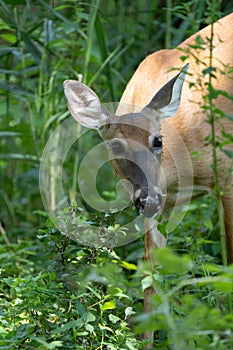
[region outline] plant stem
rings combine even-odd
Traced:
[[[221,190],[219,182],[218,162],[217,153],[217,148],[215,140],[216,140],[216,133],[215,124],[216,120],[214,108],[213,97],[210,92],[208,95],[209,112],[210,116],[211,133],[212,155],[213,163],[212,163],[214,178],[214,186],[217,205],[218,218],[220,231],[220,239],[222,259],[223,265],[226,266],[227,264],[227,254],[226,237],[224,221],[224,217],[222,203],[221,194]],[[214,26],[212,22],[211,26],[210,45],[210,56],[209,67],[212,68],[213,66],[213,48]],[[209,87],[212,87],[212,78],[213,80],[212,70],[210,70],[208,83]]]
[[[166,0],[166,27],[165,44],[165,48],[167,49],[171,48],[171,37],[172,21],[171,14],[172,4],[172,0]]]
[[[78,180],[78,173],[79,157],[79,153],[77,152],[76,151],[74,161],[73,176],[72,187],[70,195],[70,198],[71,202],[74,202],[76,197],[77,188]],[[81,134],[81,126],[78,122],[77,124],[77,138],[79,141]]]

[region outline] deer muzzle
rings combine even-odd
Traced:
[[[137,190],[134,195],[133,201],[134,205],[139,213],[142,213],[145,217],[150,218],[155,216],[161,211],[162,207],[162,194],[160,190],[159,189],[153,190],[155,189],[148,191]]]

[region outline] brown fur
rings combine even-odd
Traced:
[[[145,260],[153,260],[152,248],[165,246],[166,240],[157,230],[156,221],[152,216],[158,213],[161,208],[162,198],[166,198],[165,203],[165,209],[171,209],[175,205],[189,200],[191,196],[200,195],[200,189],[212,189],[214,185],[214,177],[212,169],[212,146],[208,138],[211,132],[208,116],[200,106],[203,102],[203,97],[207,92],[208,73],[203,76],[202,72],[210,66],[210,59],[209,42],[206,38],[211,38],[211,26],[208,26],[182,43],[177,49],[158,51],[148,56],[139,66],[126,88],[117,111],[118,116],[109,114],[101,104],[97,96],[90,88],[79,82],[71,80],[64,82],[64,87],[69,109],[74,118],[83,125],[90,128],[99,129],[103,138],[109,145],[109,153],[119,152],[122,157],[110,157],[113,169],[119,178],[128,179],[129,191],[133,192],[133,200],[136,206],[143,210],[145,217]],[[233,74],[226,74],[233,65],[233,12],[213,25],[214,33],[212,66],[216,68],[212,82],[215,89],[227,91],[231,96],[233,92]],[[218,150],[218,166],[219,180],[221,185],[229,263],[233,263],[233,192],[232,159],[228,158],[224,153]],[[170,81],[177,82],[176,86],[181,86],[178,76],[172,79],[176,74],[173,69],[181,69],[187,61],[190,65],[189,74],[183,86],[179,109],[175,116],[159,121],[162,114],[166,115],[163,108],[173,95],[179,103],[180,91],[178,96]],[[216,141],[222,142],[222,130],[233,135],[233,123],[225,117],[215,122],[215,127],[217,136]],[[214,101],[219,109],[233,116],[233,102],[220,94]],[[152,285],[144,291],[144,312],[152,311],[151,296],[155,292]],[[153,331],[144,333],[143,338],[152,340],[144,349],[151,349],[153,345]],[[207,42],[205,49],[195,48],[198,36]],[[150,107],[156,106],[153,114],[149,109],[138,112],[152,100]],[[156,153],[158,135],[160,139],[160,151]],[[233,143],[224,145],[224,148],[233,150]],[[138,198],[149,200],[144,206],[143,202],[137,202]],[[187,56],[185,62],[180,60],[180,56]],[[145,214],[147,203],[149,203],[149,211]],[[135,164],[142,166],[142,172]],[[171,108],[172,112],[167,115],[174,113],[176,109]],[[193,188],[199,192],[189,192]],[[136,112],[136,114],[126,114]],[[162,138],[163,150],[161,145]]]
[[[118,114],[125,114],[125,104],[128,112],[132,110],[128,105],[145,106],[163,85],[177,73],[172,68],[180,69],[188,61],[190,65],[189,75],[184,83],[181,100],[180,107],[175,117],[162,121],[161,132],[163,136],[164,146],[162,162],[162,166],[165,171],[169,197],[166,202],[167,209],[174,204],[173,194],[177,191],[178,184],[177,167],[183,167],[182,171],[187,182],[187,186],[193,182],[194,186],[202,186],[213,189],[214,180],[211,168],[212,161],[212,147],[206,139],[211,133],[210,124],[206,123],[207,117],[200,108],[202,97],[206,90],[208,75],[202,76],[203,69],[208,68],[210,61],[209,44],[204,50],[191,48],[190,45],[196,45],[195,39],[199,36],[205,41],[211,34],[211,25],[186,40],[176,49],[159,51],[150,55],[141,63],[128,84],[122,96],[118,110]],[[212,79],[214,88],[224,90],[233,96],[233,74],[221,74],[233,66],[233,13],[214,23],[213,58],[212,66],[218,68],[215,73],[216,79]],[[226,177],[226,169],[232,168],[232,161],[222,152],[218,152],[220,172],[219,173],[221,186],[224,194],[222,199],[224,210],[229,262],[233,264],[233,180],[232,173]],[[217,106],[227,114],[233,115],[233,102],[220,95],[215,102]],[[222,129],[233,135],[233,123],[224,117],[220,122],[216,122],[216,133],[221,139]],[[186,153],[179,148],[179,140],[175,134],[176,129],[189,152],[195,152],[192,161],[192,168],[183,166],[188,161]],[[185,62],[181,61],[180,56],[188,56]],[[233,150],[233,145],[229,144],[225,148]],[[194,82],[194,86],[190,88],[190,82]],[[199,79],[201,82],[198,87]]]

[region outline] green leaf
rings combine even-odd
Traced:
[[[95,321],[96,317],[91,312],[87,311],[86,310],[85,319],[86,322],[91,322]]]
[[[112,314],[111,313],[108,317],[110,321],[114,324],[115,324],[120,321],[122,320],[118,317]]]
[[[231,121],[233,122],[233,116],[228,114],[225,114],[225,117]]]
[[[6,18],[5,22],[8,21],[9,28],[10,26],[11,28],[11,26],[15,28],[17,26],[15,20],[15,16],[13,10],[9,7],[7,6],[6,2],[1,0],[0,2],[4,15],[5,13]]]
[[[16,330],[16,335],[15,335],[17,339],[23,338],[27,336],[32,333],[33,333],[34,329],[35,329],[35,325],[29,324],[21,324]]]
[[[39,162],[39,160],[37,156],[28,154],[22,154],[10,153],[8,154],[0,154],[0,159],[12,159],[17,160],[28,161]]]
[[[222,150],[229,158],[233,159],[233,151],[228,149],[222,149]]]
[[[204,68],[203,73],[204,75],[209,74],[213,74],[211,73],[216,72],[216,68],[214,67],[209,67],[205,69]]]
[[[85,327],[86,330],[90,333],[94,333],[94,327],[90,324],[86,324]]]
[[[195,39],[195,40],[198,45],[202,45],[206,44],[206,43],[200,35],[197,35]]]
[[[132,307],[127,307],[125,310],[125,317],[128,318],[130,316],[135,314],[135,312],[134,312]]]
[[[73,328],[77,329],[82,327],[84,324],[83,320],[79,319],[77,320],[75,320],[68,322],[61,326],[56,328],[51,332],[54,334],[59,334],[65,332],[66,332],[71,329]]]
[[[214,264],[210,264],[208,263],[204,265],[204,270],[209,274],[214,272],[215,273],[220,273],[222,270],[220,266]]]
[[[214,283],[214,288],[218,291],[225,293],[232,293],[233,289],[233,281],[229,280],[230,281],[224,280],[220,280],[215,282]]]
[[[29,51],[38,65],[41,63],[42,54],[38,47],[38,46],[32,39],[29,34],[25,32],[21,32],[21,36],[24,42],[26,47],[27,47],[28,53]]]
[[[17,132],[3,131],[1,131],[0,133],[0,137],[13,137],[18,136],[21,134]]]
[[[87,311],[86,310],[82,304],[78,301],[76,301],[76,307],[78,311],[84,322],[91,322],[95,321],[96,318],[91,312]]]
[[[149,276],[145,276],[147,277],[143,278],[141,282],[143,291],[148,288],[152,286],[153,280],[153,279],[151,275]]]
[[[192,261],[189,256],[185,255],[181,256],[179,256],[174,253],[168,248],[163,248],[165,249],[157,249],[155,252],[155,258],[158,263],[158,264],[162,266],[162,272],[165,274],[174,274],[181,275],[186,273],[191,269],[192,269],[193,265]]]
[[[4,33],[6,34],[2,34],[1,37],[2,39],[10,43],[10,44],[14,44],[16,41],[16,35],[15,37],[14,33]]]
[[[189,57],[187,56],[183,55],[185,56],[180,56],[180,58],[183,62],[184,61]]]
[[[128,270],[137,270],[137,266],[135,264],[129,263],[125,261],[121,261],[120,265]]]
[[[105,310],[115,309],[115,301],[113,300],[106,302],[102,305],[101,309],[104,311]]]
[[[205,227],[209,229],[210,230],[214,229],[213,228],[213,223],[211,219],[210,218],[206,218],[206,220],[205,218],[203,222],[205,226]]]
[[[36,340],[38,343],[42,344],[42,347],[39,347],[39,349],[44,349],[44,347],[48,350],[52,350],[58,348],[56,347],[61,347],[63,346],[63,342],[61,341],[53,341],[49,343],[50,342],[47,342],[41,338],[37,337],[33,337],[33,340]]]

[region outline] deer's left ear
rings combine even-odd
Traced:
[[[101,103],[97,95],[88,87],[84,84],[80,82],[73,80],[66,80],[64,83],[64,91],[67,101],[69,110],[72,116],[85,127],[90,128],[97,129],[107,122],[110,114]]]
[[[163,117],[164,118],[175,115],[179,107],[180,103],[181,93],[184,80],[185,80],[186,74],[189,68],[189,64],[185,64],[187,65],[182,69],[180,73],[172,79],[159,90],[150,102],[146,107],[151,109],[158,110],[162,113]]]

